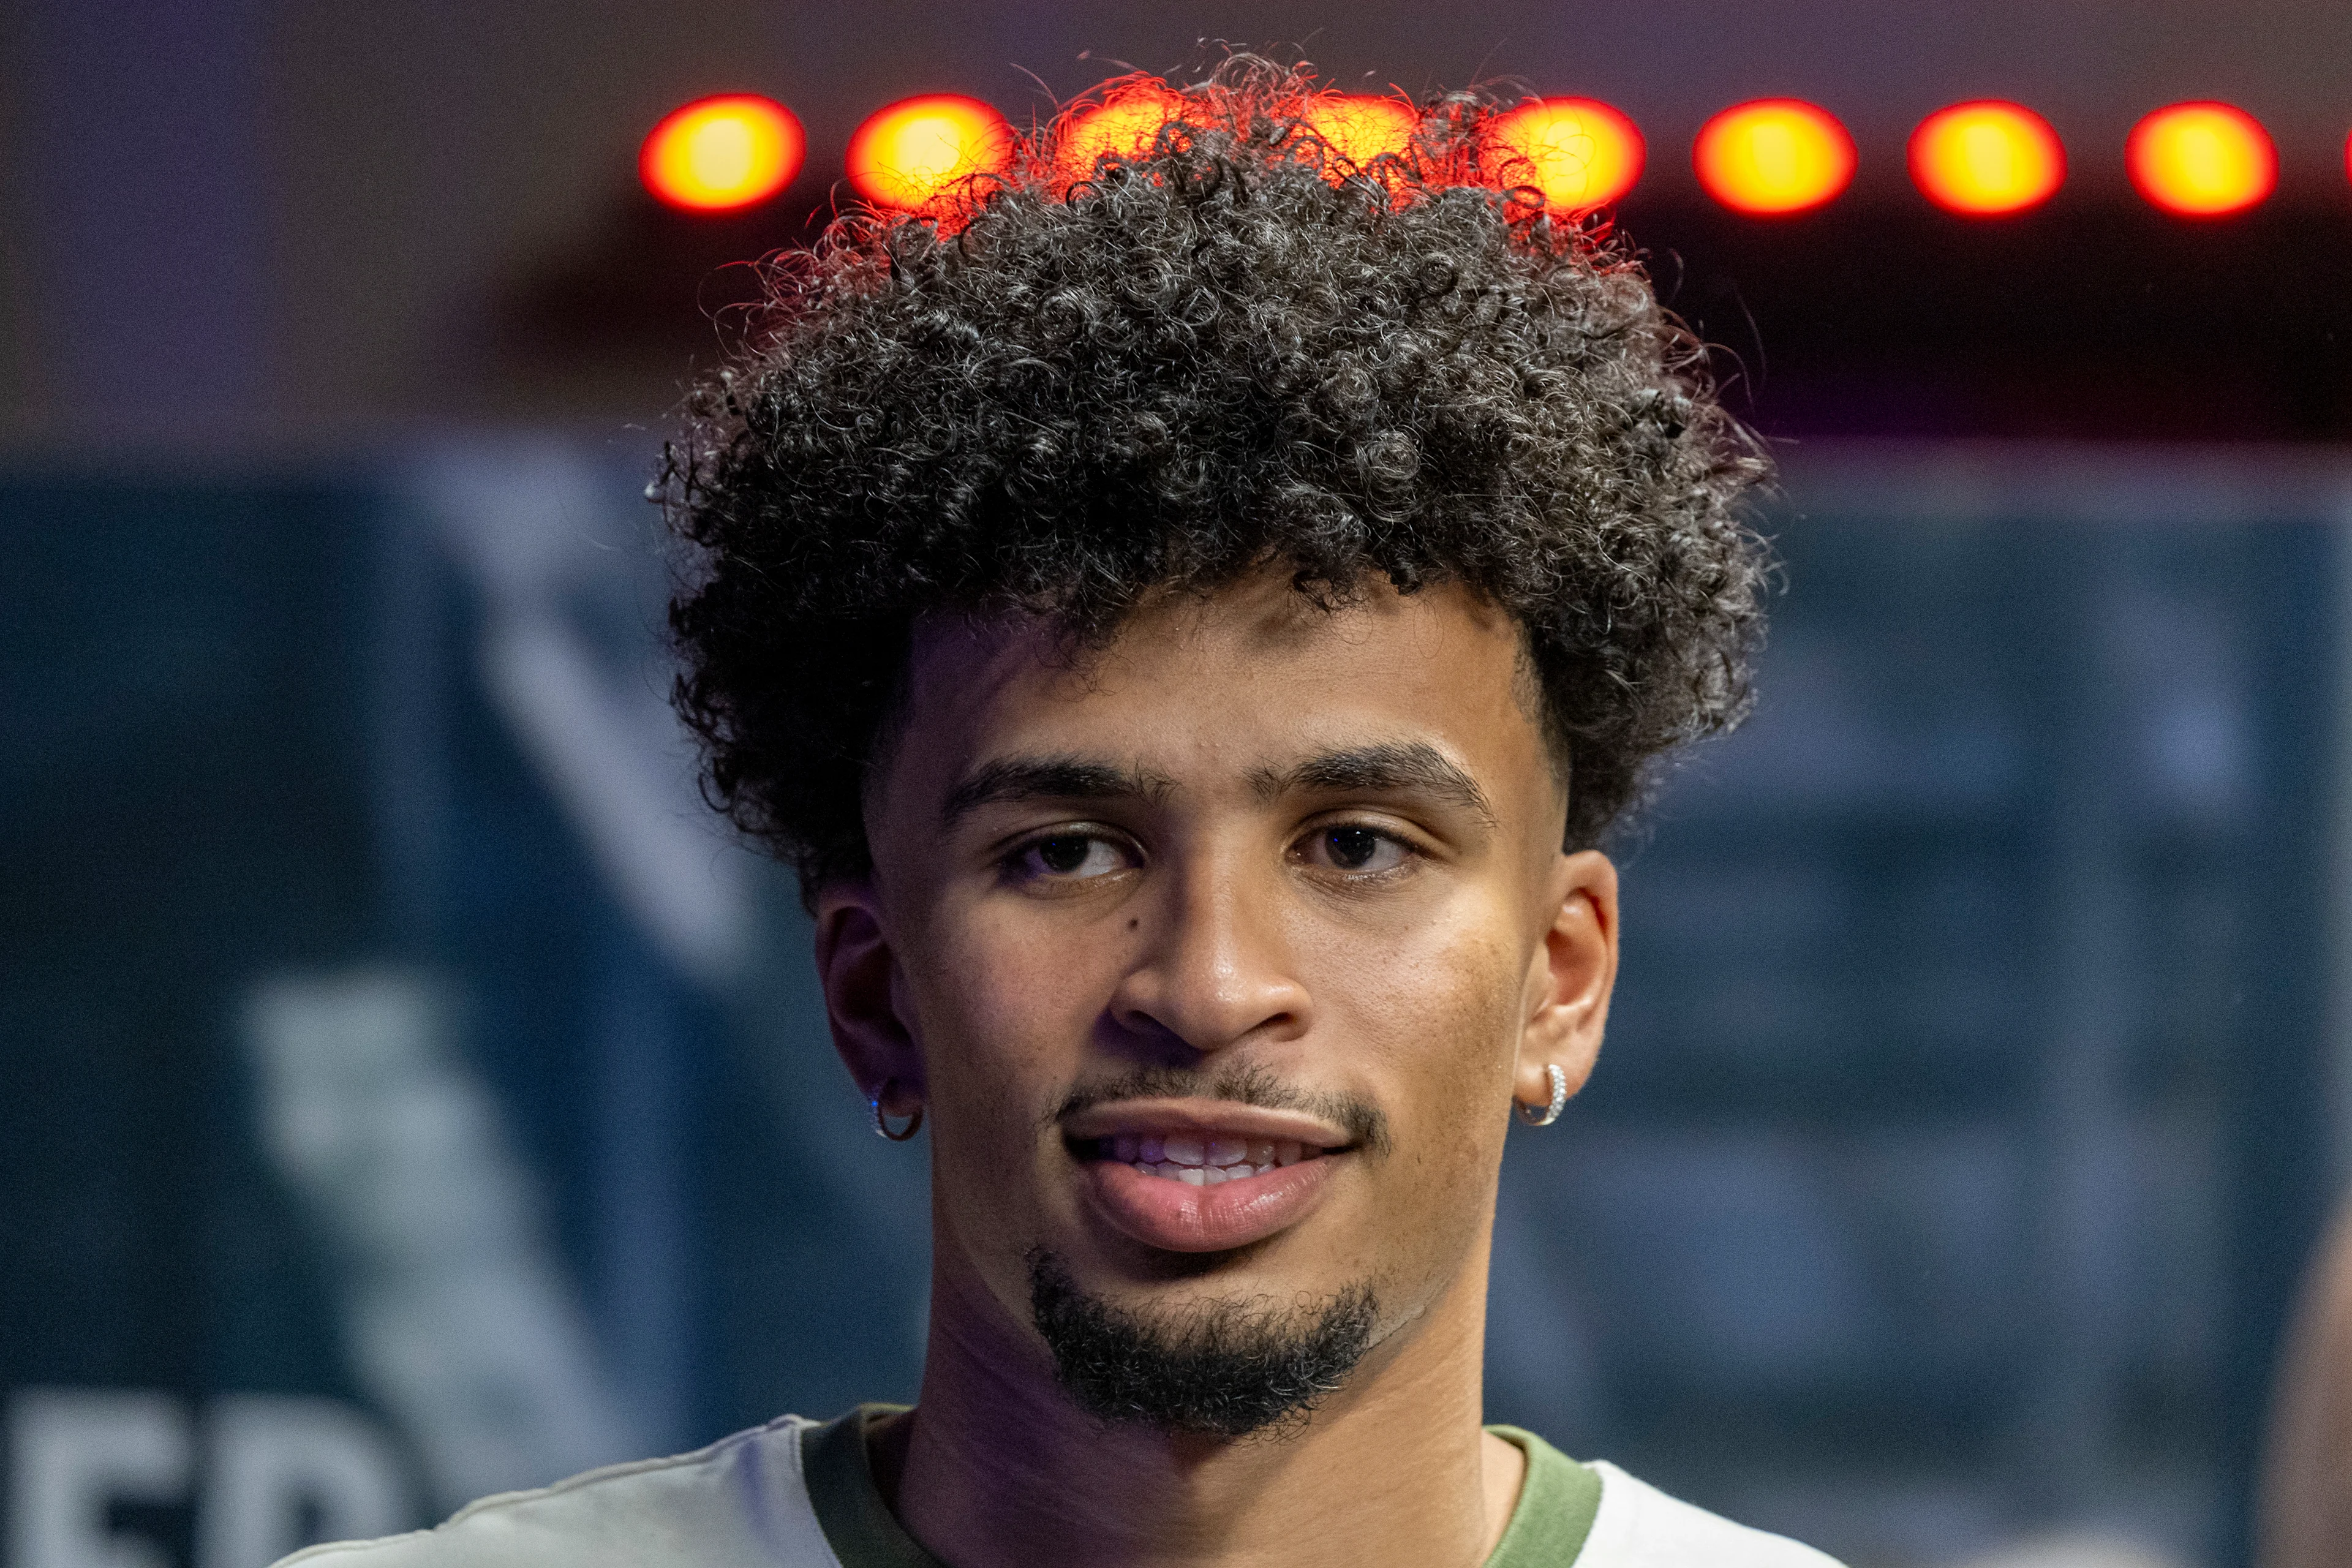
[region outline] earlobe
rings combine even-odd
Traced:
[[[1563,856],[1554,885],[1558,894],[1554,919],[1532,959],[1529,976],[1530,1001],[1514,1079],[1514,1097],[1520,1105],[1539,1110],[1552,1103],[1556,1082],[1564,1084],[1568,1096],[1580,1092],[1592,1071],[1601,1045],[1618,958],[1617,878],[1612,863],[1596,850]],[[1559,1069],[1558,1081],[1549,1069]]]
[[[897,960],[878,912],[870,881],[828,883],[819,893],[814,951],[835,1046],[863,1094],[895,1117],[919,1113],[926,1088],[920,1050],[900,1013],[896,991]]]

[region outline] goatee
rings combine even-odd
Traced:
[[[1304,1421],[1318,1401],[1340,1386],[1371,1345],[1377,1315],[1373,1292],[1366,1283],[1350,1286],[1318,1307],[1277,1307],[1263,1300],[1204,1300],[1163,1319],[1146,1318],[1083,1291],[1055,1255],[1040,1247],[1028,1254],[1034,1321],[1054,1357],[1060,1384],[1082,1409],[1104,1422],[1147,1425],[1171,1432],[1235,1438]]]

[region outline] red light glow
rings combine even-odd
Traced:
[[[639,173],[647,189],[665,203],[691,211],[716,212],[742,208],[771,198],[789,184],[803,163],[804,137],[797,119],[782,105],[758,95],[738,94],[704,99],[681,107],[656,125],[641,147]]]
[[[2031,110],[2011,102],[1986,100],[1952,105],[1926,119],[1914,132],[1909,144],[1910,171],[1915,184],[1928,199],[1948,211],[1973,216],[1991,216],[2021,211],[2047,200],[2062,184],[2065,169],[2063,145],[2048,123]]]
[[[1129,160],[1139,158],[1150,153],[1162,127],[1181,110],[1181,95],[1158,83],[1146,80],[1114,90],[1100,103],[1070,118],[1060,131],[1055,165],[1063,177],[1073,181],[1092,178],[1101,159]]]
[[[2126,163],[2135,184],[2148,202],[2176,215],[2200,216],[2221,216],[2249,208],[2267,197],[2276,182],[2276,153],[2261,123],[2233,106],[2211,100],[2175,104],[2149,114],[2135,127],[2126,142]]]
[[[1398,100],[1364,95],[1329,94],[1308,99],[1301,110],[1301,120],[1339,160],[1358,170],[1382,156],[1404,154],[1419,124],[1420,115],[1412,106]]]
[[[852,137],[846,157],[848,178],[859,194],[877,205],[930,216],[954,204],[971,178],[1003,173],[1013,161],[1014,137],[1003,116],[985,102],[965,96],[940,94],[912,98],[887,106],[865,121]]]
[[[1717,201],[1738,211],[1758,215],[1790,214],[1820,205],[1837,196],[1851,181],[1855,163],[1854,143],[1842,124],[1827,112],[1801,100],[1759,100],[1724,110],[1703,126],[1694,147],[1694,161],[1702,184]]]
[[[1530,186],[1541,191],[1549,210],[1564,216],[1585,212],[1618,200],[1633,188],[1644,166],[1644,142],[1633,122],[1615,108],[1590,99],[1557,98],[1530,101],[1500,116],[1487,132],[1489,164],[1504,184]]]

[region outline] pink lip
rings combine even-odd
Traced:
[[[1114,1228],[1146,1246],[1169,1251],[1206,1252],[1240,1247],[1272,1235],[1303,1219],[1318,1201],[1343,1155],[1328,1155],[1209,1187],[1142,1173],[1129,1164],[1112,1160],[1087,1161],[1088,1189],[1097,1209]]]
[[[1120,1134],[1147,1135],[1193,1131],[1205,1137],[1271,1142],[1293,1142],[1328,1149],[1346,1146],[1351,1134],[1335,1124],[1302,1112],[1273,1110],[1223,1100],[1170,1097],[1116,1101],[1097,1106],[1068,1119],[1062,1127],[1066,1136],[1081,1141]]]

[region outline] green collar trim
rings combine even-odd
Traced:
[[[945,1568],[907,1532],[887,1506],[874,1475],[866,1434],[870,1425],[908,1406],[867,1403],[802,1436],[803,1476],[820,1527],[844,1568]]]
[[[907,1532],[884,1502],[873,1471],[866,1436],[872,1423],[908,1407],[869,1403],[802,1435],[803,1477],[822,1531],[844,1568],[945,1568]],[[1601,1478],[1530,1432],[1497,1425],[1486,1429],[1519,1447],[1527,1457],[1526,1474],[1513,1516],[1485,1568],[1572,1568],[1589,1535],[1601,1498]]]
[[[1534,1434],[1517,1427],[1497,1425],[1486,1429],[1521,1448],[1527,1458],[1527,1469],[1512,1517],[1484,1568],[1572,1568],[1589,1536],[1601,1502],[1602,1485],[1599,1473],[1572,1459]]]

